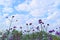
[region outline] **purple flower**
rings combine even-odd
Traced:
[[[44,27],[45,29],[45,24]]]
[[[28,26],[28,23],[25,24]]]
[[[12,30],[12,28],[9,28],[9,30]]]
[[[49,26],[49,24],[46,25]]]
[[[49,31],[49,33],[52,33],[52,31]]]
[[[17,19],[16,22],[18,21]]]
[[[32,23],[28,24],[31,25],[32,25]]]
[[[12,27],[15,28],[16,28],[16,26]]]
[[[55,32],[55,30],[50,30],[49,33]]]
[[[21,29],[22,29],[21,25],[20,28]]]
[[[54,32],[55,32],[55,30],[51,30]]]
[[[56,29],[58,29],[57,27]]]
[[[36,29],[39,30],[39,26],[38,25]]]
[[[42,22],[41,18],[40,20],[39,18],[39,24],[43,23]]]
[[[15,16],[12,16],[13,19]]]
[[[23,31],[26,32],[26,30]]]
[[[57,30],[56,35],[60,35],[60,31],[59,33]]]
[[[60,27],[59,26],[59,28],[60,28]]]
[[[41,23],[44,24],[44,22]]]
[[[36,31],[34,29],[31,31]]]

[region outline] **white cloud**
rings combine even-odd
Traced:
[[[43,15],[47,12],[46,5],[44,2],[45,5],[43,5],[41,4],[45,1],[35,0],[33,0],[28,4],[25,2],[21,4],[20,4],[14,8],[18,11],[22,11],[20,10],[25,11],[29,11],[31,13],[28,13],[35,17]]]
[[[25,11],[29,11],[30,9],[29,10],[29,5],[22,3],[24,4],[20,4],[16,7],[14,8],[18,11],[22,11],[20,10]]]
[[[9,15],[10,14],[5,13],[7,14],[3,14],[3,17],[5,17]]]
[[[4,7],[2,11],[2,12],[7,13],[12,13],[13,12],[13,8],[8,7]]]
[[[0,5],[4,5],[2,6],[7,7],[11,6],[12,2],[12,0],[0,0]]]

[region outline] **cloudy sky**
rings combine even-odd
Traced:
[[[11,16],[15,15],[13,16],[15,16],[13,20],[12,26],[14,26],[14,25],[18,27],[21,25],[25,26],[26,23],[30,23],[31,21],[34,25],[38,25],[38,19],[42,19],[45,23],[45,24],[49,23],[50,24],[49,29],[55,29],[55,28],[60,26],[60,0],[0,0],[0,30],[3,30],[9,28],[9,23],[10,23],[8,19],[11,19]],[[15,22],[15,21],[17,18],[18,22]],[[10,18],[6,19],[6,17],[7,16]],[[24,26],[24,28],[25,28],[25,27]]]

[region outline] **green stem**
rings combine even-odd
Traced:
[[[41,31],[43,31],[42,24],[41,25]]]

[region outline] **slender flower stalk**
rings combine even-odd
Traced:
[[[21,40],[23,38],[22,35],[22,26],[20,26],[21,32]]]
[[[46,33],[49,25],[50,24],[47,24],[46,29]]]
[[[41,23],[41,31],[43,31],[43,28]]]
[[[44,21],[43,23],[41,19],[38,21],[41,26],[41,31],[42,35],[43,36],[43,27]],[[40,39],[43,40],[43,37],[42,38]]]
[[[14,16],[13,15],[11,21],[10,19],[10,24],[9,29],[11,27]]]
[[[28,23],[26,23],[27,29],[28,31]]]
[[[41,31],[43,31],[43,27],[44,21],[43,23],[41,19],[38,21],[41,26]]]
[[[60,26],[59,28],[59,33],[60,31]]]
[[[36,29],[40,32],[39,26],[37,26]]]
[[[29,25],[30,24],[26,23],[27,29],[28,38],[30,38],[29,35],[30,30],[29,29]]]
[[[22,26],[20,26],[21,31],[22,33]]]
[[[8,19],[10,22],[9,28],[9,32],[10,32],[10,28],[12,24],[12,21],[14,17],[13,15],[11,19],[12,20]],[[9,16],[5,17],[8,18],[8,17]],[[8,40],[8,38],[6,39]],[[9,35],[8,36],[9,38]]]
[[[32,32],[33,30],[33,40],[34,40],[34,32],[35,30],[33,28]]]

